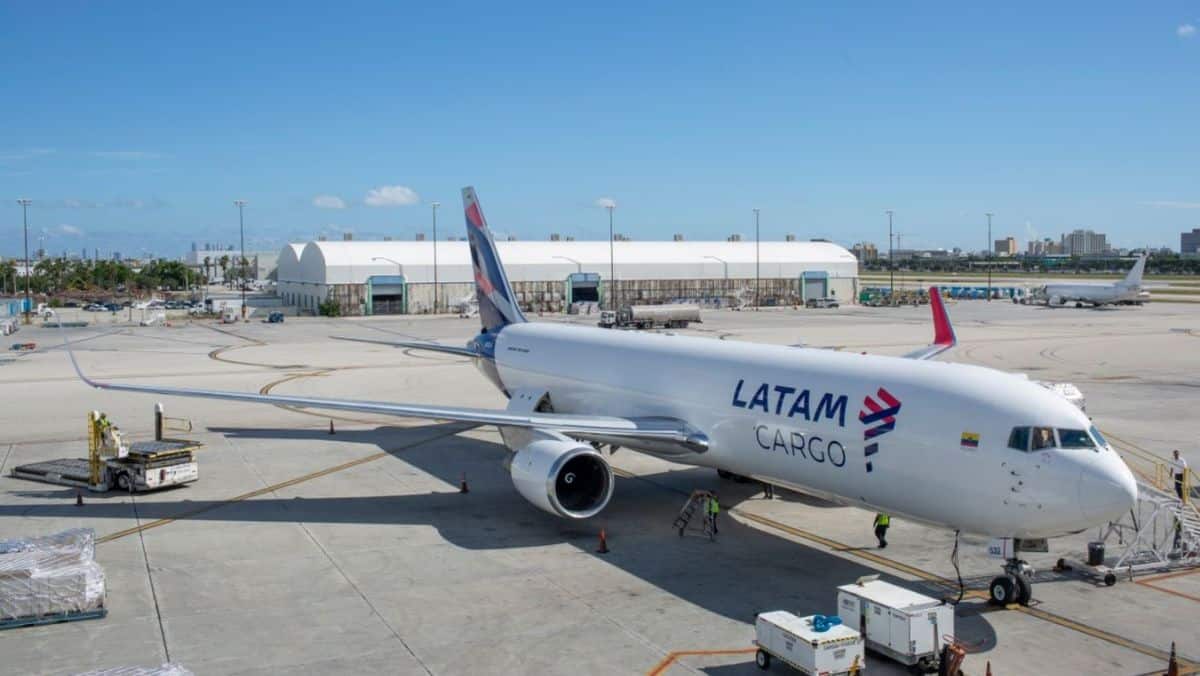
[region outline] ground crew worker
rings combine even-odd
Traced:
[[[708,504],[708,515],[713,534],[718,534],[717,519],[720,509],[719,502],[716,494],[714,492],[709,499]]]
[[[774,489],[773,484],[767,482],[763,482],[763,487],[764,499],[774,499]]]
[[[1175,490],[1180,500],[1184,501],[1184,482],[1188,467],[1186,460],[1182,458],[1178,449],[1173,451],[1172,469],[1174,477]]]
[[[886,533],[890,525],[890,516],[885,513],[877,513],[874,520],[874,531],[878,541],[879,548],[886,548],[887,544],[886,537]]]

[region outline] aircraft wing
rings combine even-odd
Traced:
[[[392,341],[336,336],[330,337],[337,340],[384,345],[400,348],[424,350],[469,357],[475,357],[480,356],[473,350],[466,347],[458,347],[422,341]]]
[[[954,347],[958,342],[938,287],[929,288],[930,305],[933,317],[934,329],[934,341],[928,346],[903,355],[904,358],[923,360],[931,359]]]
[[[431,405],[332,399],[173,387],[100,382],[89,378],[80,367],[63,331],[64,344],[78,377],[91,387],[104,390],[223,400],[332,410],[351,411],[401,417],[457,421],[487,425],[547,430],[586,440],[650,448],[667,453],[701,453],[707,450],[708,440],[706,436],[683,420],[663,417],[619,417],[512,411]]]

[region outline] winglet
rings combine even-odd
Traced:
[[[940,290],[936,285],[929,288],[930,303],[932,312],[935,332],[933,344],[947,348],[954,346],[957,341],[955,333],[947,312]]]
[[[80,379],[89,386],[98,389],[103,389],[105,386],[101,383],[92,380],[84,374],[72,350],[70,341],[68,340],[67,333],[62,325],[61,317],[58,313],[51,310],[54,315],[58,329],[62,338],[64,349],[67,353],[75,372]]]
[[[918,360],[928,360],[954,347],[958,342],[938,287],[934,286],[929,289],[930,304],[934,325],[934,340],[932,344],[918,350],[902,355],[906,358]]]

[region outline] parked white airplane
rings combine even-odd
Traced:
[[[931,289],[935,334],[934,344],[900,358],[526,321],[517,305],[473,189],[463,192],[482,330],[465,348],[407,341],[388,344],[468,356],[509,399],[507,410],[328,399],[95,382],[76,369],[84,382],[101,389],[365,412],[397,416],[462,421],[497,426],[512,454],[508,468],[517,491],[538,508],[568,518],[589,518],[604,509],[613,494],[614,476],[599,444],[619,445],[686,464],[715,468],[952,529],[998,537],[1036,539],[1076,532],[1122,516],[1136,501],[1136,483],[1127,466],[1080,410],[1063,398],[1021,376],[975,366],[929,361],[957,343],[938,290]],[[992,585],[995,600],[1029,599],[1027,568],[1013,558]]]
[[[1142,279],[1148,255],[1143,252],[1123,280],[1113,283],[1048,283],[1037,291],[1038,296],[1044,299],[1047,305],[1064,305],[1069,302],[1075,302],[1076,307],[1083,307],[1084,303],[1098,307],[1102,305],[1125,302],[1145,302],[1148,298],[1148,293],[1142,290]]]

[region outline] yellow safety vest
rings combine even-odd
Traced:
[[[890,516],[883,514],[878,514],[875,519],[875,526],[890,526]]]
[[[709,513],[715,515],[719,513],[719,502],[715,499],[710,499],[709,504]]]

